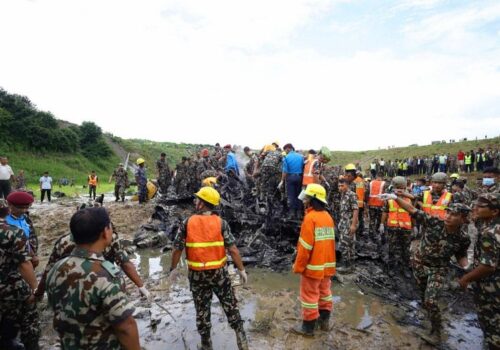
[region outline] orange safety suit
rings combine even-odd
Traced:
[[[383,207],[384,205],[384,201],[377,197],[378,195],[382,194],[385,185],[385,181],[378,180],[374,180],[370,182],[370,192],[368,201],[368,205],[374,207]]]
[[[88,185],[91,186],[95,186],[93,187],[97,186],[98,177],[96,176],[89,175],[88,178]]]
[[[452,198],[452,194],[446,190],[444,190],[441,196],[438,201],[434,205],[432,198],[431,191],[423,191],[423,211],[431,216],[441,218],[439,219],[444,220],[446,212],[446,209]]]
[[[353,182],[355,183],[356,191],[356,193],[358,200],[357,199],[358,204],[358,208],[364,208],[365,187],[365,183],[363,179],[362,178],[358,176]]]
[[[308,184],[315,183],[314,176],[314,168],[316,164],[318,161],[318,159],[314,158],[307,160],[304,166],[304,170],[302,184],[303,186],[307,186]]]
[[[186,237],[186,248],[187,262],[189,269],[198,271],[216,269],[223,267],[227,259],[222,232],[222,219],[216,215],[193,215],[188,219]]]
[[[391,199],[392,200],[388,200],[389,212],[388,214],[387,225],[390,228],[395,228],[407,230],[412,230],[412,224],[410,215],[407,211],[400,207],[396,201]],[[404,198],[403,200],[411,205],[411,200],[408,198]]]
[[[301,227],[299,240],[297,244],[297,256],[293,268],[294,273],[301,273],[300,294],[303,320],[309,321],[319,318],[319,310],[326,310],[331,311],[333,307],[333,302],[331,290],[331,278],[335,273],[336,266],[335,251],[335,240],[334,221],[327,211],[318,211],[308,208]]]

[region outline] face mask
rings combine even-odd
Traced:
[[[495,179],[493,178],[483,178],[482,182],[483,186],[491,186],[495,184]]]

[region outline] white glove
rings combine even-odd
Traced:
[[[384,224],[380,224],[379,228],[379,232],[380,234],[384,234],[385,230]]]
[[[279,183],[277,188],[279,189],[277,190],[281,190],[283,186],[283,181],[279,181],[281,182]]]
[[[324,182],[326,188],[329,189],[330,189],[331,185],[326,181],[327,182]]]
[[[248,278],[247,274],[245,270],[238,270],[238,272],[240,276],[242,284],[246,284],[248,280]]]
[[[178,278],[179,272],[177,268],[176,268],[169,272],[168,278],[172,284],[175,284],[177,282]]]
[[[390,193],[386,193],[382,194],[376,195],[379,196],[377,197],[383,200],[387,200],[392,199],[394,200],[398,198],[396,194]]]
[[[139,288],[138,288],[141,295],[142,296],[146,298],[147,299],[151,298],[150,297],[150,292],[145,288],[147,287],[143,286]]]

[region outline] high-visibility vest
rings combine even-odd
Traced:
[[[381,207],[384,205],[384,201],[376,196],[382,194],[383,189],[385,185],[385,181],[378,180],[374,180],[370,182],[370,193],[368,201],[368,205],[370,206],[377,207]]]
[[[186,248],[187,262],[189,269],[198,271],[216,269],[223,267],[227,259],[222,232],[222,219],[216,215],[194,215],[189,218],[187,223]]]
[[[470,155],[466,156],[465,157],[465,164],[468,165],[472,164],[472,156]]]
[[[309,184],[314,183],[314,167],[315,165],[318,161],[318,159],[308,159],[305,164],[304,169],[302,185],[306,186]]]
[[[92,186],[96,186],[97,184],[97,176],[92,177],[92,175],[89,175],[88,178],[88,185]]]
[[[396,201],[392,199],[388,201],[389,210],[387,222],[388,227],[404,229],[405,230],[411,230],[412,228],[411,218],[409,213],[398,205]],[[411,199],[407,198],[402,199],[406,202],[411,203]]]
[[[452,193],[448,192],[449,191],[444,190],[441,196],[437,202],[433,204],[432,196],[430,191],[424,191],[423,196],[423,211],[427,213],[432,216],[440,218],[442,220],[444,220],[446,212],[446,209],[452,198]]]
[[[336,270],[335,243],[334,221],[330,215],[326,210],[318,211],[309,208],[303,220],[301,228],[299,240],[297,244],[297,256],[293,268],[294,272],[301,273],[308,277],[316,279],[321,279],[334,275]]]
[[[357,201],[358,205],[358,208],[363,208],[364,206],[365,189],[365,185],[364,181],[361,177],[357,177],[353,182],[355,183],[356,190],[356,194],[358,199]]]

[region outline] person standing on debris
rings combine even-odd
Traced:
[[[282,156],[280,151],[274,148],[274,146],[269,146],[272,148],[266,148],[267,150],[261,154],[262,162],[258,170],[260,194],[261,198],[260,199],[265,205],[268,213],[273,212],[278,198],[277,194],[279,193],[277,187],[281,178],[281,168]]]
[[[315,183],[319,183],[319,173],[320,163],[315,150],[309,150],[308,155],[306,159],[304,164],[302,184],[303,188],[305,188],[310,184]]]
[[[384,202],[377,196],[385,192],[386,188],[386,183],[383,179],[383,174],[379,172],[374,180],[370,181],[367,192],[369,212],[369,234],[373,241],[377,243],[378,247],[381,247],[383,239],[383,232],[378,235],[380,225],[385,221],[381,221],[382,211],[383,206],[384,208]]]
[[[43,203],[45,196],[46,193],[47,195],[48,202],[51,202],[51,198],[52,182],[53,182],[52,177],[50,177],[48,172],[47,170],[39,180],[41,195],[41,202]]]
[[[409,253],[412,230],[412,223],[410,215],[407,211],[400,207],[394,199],[389,199],[383,208],[383,212],[381,222],[379,228],[380,235],[384,235],[387,226],[388,243],[389,247],[388,252],[388,259],[387,264],[389,277],[394,277],[396,269],[403,273],[406,278],[411,278]],[[395,190],[406,190],[406,181],[404,177],[397,176],[391,181]],[[404,197],[403,200],[409,203],[415,198],[407,192],[403,192]]]
[[[186,249],[186,261],[189,269],[188,276],[196,311],[196,322],[198,331],[201,337],[201,345],[204,350],[212,349],[211,332],[211,304],[213,292],[217,296],[231,327],[235,330],[238,349],[248,349],[246,336],[234,293],[226,265],[227,258],[226,253],[227,248],[237,269],[243,283],[247,283],[247,276],[238,250],[235,244],[235,239],[227,222],[214,213],[214,209],[220,204],[220,195],[216,190],[210,187],[202,187],[195,195],[195,208],[197,213],[184,221],[177,234],[174,241],[174,250],[172,255],[171,274],[177,274],[176,269],[184,249]]]
[[[441,338],[441,314],[438,303],[439,298],[449,271],[450,258],[454,256],[461,267],[468,267],[467,250],[471,242],[467,233],[467,225],[470,208],[460,203],[452,203],[446,207],[444,220],[416,208],[405,200],[406,196],[405,191],[397,189],[395,193],[382,195],[388,200],[395,200],[401,209],[406,210],[416,222],[421,224],[424,228],[422,238],[413,258],[412,266],[414,275],[420,294],[423,307],[428,312],[431,323],[431,330],[430,335],[435,337],[432,341],[439,342]]]
[[[342,254],[341,256],[343,265],[338,271],[348,273],[352,272],[354,266],[353,265],[356,253],[355,248],[356,232],[358,224],[359,211],[356,194],[352,191],[350,189],[348,182],[345,178],[341,178],[338,183],[339,191],[341,195],[340,202],[339,215],[340,219],[338,224],[338,228],[340,236],[340,247]]]
[[[344,168],[345,172],[345,178],[348,182],[351,190],[355,193],[357,197],[358,209],[358,219],[359,223],[357,231],[358,235],[363,235],[364,225],[365,194],[366,189],[365,186],[365,182],[361,175],[361,173],[357,170],[355,165],[351,163]]]
[[[33,294],[37,287],[37,281],[29,252],[24,248],[28,245],[28,240],[23,230],[6,222],[5,218],[9,211],[8,204],[4,199],[0,199],[0,322],[0,349],[21,349],[34,350],[39,349],[38,342],[40,334],[38,315]],[[20,338],[24,346],[16,341],[16,335],[21,330]]]
[[[224,145],[224,149],[227,154],[226,157],[226,163],[224,168],[225,172],[228,176],[239,177],[239,169],[235,154],[232,149],[231,145]]]
[[[136,170],[135,171],[135,179],[137,184],[138,194],[138,199],[140,204],[145,203],[147,199],[147,177],[145,167],[145,160],[142,158],[138,158],[136,162],[137,166]]]
[[[89,198],[95,200],[96,196],[96,189],[98,185],[99,180],[94,169],[93,171],[92,169],[91,174],[88,175],[88,182],[89,194]]]
[[[47,275],[47,285],[48,303],[54,312],[53,325],[59,336],[63,349],[94,349],[98,348],[139,350],[140,346],[137,326],[133,316],[134,309],[127,301],[125,291],[125,284],[120,269],[105,259],[102,253],[110,244],[112,240],[112,228],[110,219],[106,210],[101,207],[78,210],[72,217],[70,223],[70,228],[76,247],[69,256],[58,261]]]
[[[4,156],[0,156],[0,197],[6,199],[9,194],[10,194],[11,190],[11,182],[15,181],[13,169],[8,164],[8,158]]]
[[[474,300],[476,305],[479,322],[484,334],[484,342],[489,349],[500,349],[500,271],[499,267],[500,251],[500,193],[488,193],[480,195],[474,209],[477,218],[483,221],[484,225],[479,233],[478,242],[475,247],[474,256],[474,269],[460,278],[458,282],[463,289],[467,289],[469,284],[473,283]]]
[[[313,336],[315,327],[317,322],[320,329],[324,331],[329,331],[329,321],[333,305],[331,286],[331,278],[335,273],[336,266],[334,221],[326,209],[326,191],[323,186],[316,184],[310,184],[300,193],[299,197],[303,202],[306,212],[301,227],[299,240],[297,244],[297,255],[293,267],[293,272],[301,274],[300,285],[300,297],[302,308],[302,323],[291,329],[293,333],[306,336]]]
[[[114,170],[114,171],[109,180],[110,184],[113,178],[115,181],[114,191],[115,199],[117,203],[120,199],[123,203],[125,199],[125,192],[127,187],[129,186],[128,173],[123,164],[119,162],[118,168]]]
[[[171,173],[170,169],[166,160],[166,153],[161,152],[160,159],[158,159],[156,163],[156,167],[158,183],[160,190],[160,192],[164,195],[168,194],[167,193],[168,187],[170,186],[171,182]]]
[[[244,146],[244,152],[245,154],[249,159],[244,168],[245,179],[249,189],[252,190],[255,188],[255,181],[254,176],[257,166],[258,162],[258,158],[251,150],[248,146]]]
[[[288,198],[290,213],[291,218],[298,218],[302,216],[302,203],[298,197],[301,192],[302,186],[303,162],[303,158],[300,154],[296,153],[292,144],[289,143],[284,146],[284,151],[288,154],[284,157],[282,165],[282,175],[281,180],[278,186],[280,190],[286,183],[286,191]]]

